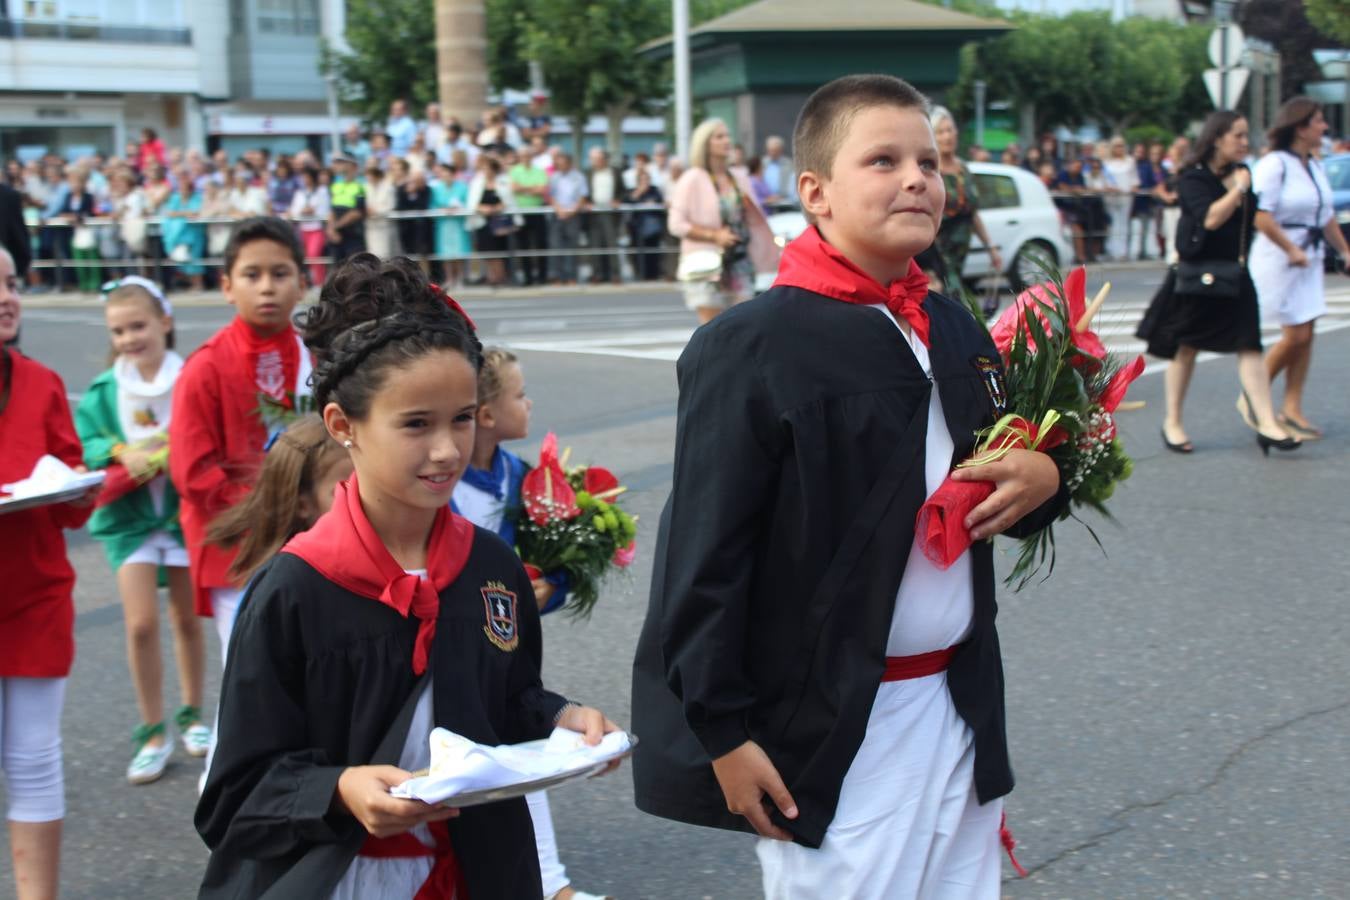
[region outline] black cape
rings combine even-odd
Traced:
[[[645,812],[694,824],[748,831],[745,819],[729,813],[709,762],[751,739],[759,743],[779,770],[800,811],[791,823],[773,810],[773,820],[807,846],[818,847],[834,814],[842,781],[860,745],[881,678],[894,605],[926,488],[923,468],[931,384],[899,331],[875,310],[790,287],[777,287],[756,299],[733,308],[696,333],[678,362],[679,399],[673,489],[661,519],[648,615],[640,636],[633,672],[632,730],[644,740],[633,762],[636,804]],[[1006,747],[1001,659],[996,631],[992,545],[985,540],[973,546],[974,622],[947,675],[955,706],[974,732],[976,789],[982,803],[1006,794],[1014,785]],[[930,292],[924,302],[931,319],[931,359],[957,461],[971,455],[976,433],[1003,412],[1000,359],[985,329],[960,304]],[[1064,485],[1056,496],[1024,519],[1012,533],[1022,534],[1053,521],[1069,501]]]
[[[196,828],[212,851],[200,893],[201,898],[260,898],[275,886],[272,896],[326,898],[359,849],[366,832],[350,814],[331,811],[338,777],[346,766],[397,763],[406,735],[410,697],[419,680],[411,666],[418,620],[332,584],[297,556],[281,552],[255,579],[232,635],[220,700],[219,742],[195,817]],[[475,528],[474,543],[462,574],[444,590],[430,660],[435,723],[483,744],[513,743],[547,736],[565,700],[540,685],[541,630],[531,585],[514,551],[493,533]],[[523,798],[466,809],[446,824],[473,900],[539,898],[542,888],[531,819]],[[494,581],[516,595],[517,644],[508,652],[493,642],[484,591]],[[306,867],[322,876],[303,879],[303,892],[276,883],[316,847]],[[402,733],[385,740],[402,711]],[[387,746],[383,758],[375,758],[382,741]]]

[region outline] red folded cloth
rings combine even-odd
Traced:
[[[964,525],[965,516],[994,493],[995,483],[987,481],[955,481],[949,477],[922,506],[917,517],[915,538],[925,556],[940,569],[947,570],[973,543],[969,530]]]
[[[997,486],[991,481],[955,481],[949,476],[922,506],[916,519],[915,538],[925,556],[939,568],[946,571],[974,542],[964,522],[971,511],[993,494]],[[976,459],[991,461],[999,459],[1011,449],[1032,449],[1047,451],[1066,441],[1070,435],[1062,428],[1053,425],[1041,438],[1039,426],[1020,417],[1010,417],[997,432],[985,440],[976,454]]]

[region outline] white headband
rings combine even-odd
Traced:
[[[138,275],[129,275],[119,279],[114,279],[103,284],[100,289],[101,293],[101,299],[106,302],[110,293],[122,287],[129,286],[137,286],[148,292],[160,305],[164,315],[170,317],[173,313],[172,306],[158,284],[148,279]]]

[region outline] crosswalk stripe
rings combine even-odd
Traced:
[[[692,324],[684,327],[651,329],[607,334],[578,334],[569,327],[567,336],[543,337],[537,333],[517,339],[502,335],[505,345],[515,350],[607,356],[670,362],[676,361],[694,330]],[[1097,332],[1110,351],[1123,354],[1144,353],[1145,345],[1134,337],[1135,330],[1150,301],[1145,299],[1109,303],[1099,315]],[[1350,326],[1350,289],[1338,287],[1327,292],[1328,315],[1319,320],[1317,331],[1321,333]],[[1279,338],[1280,330],[1275,324],[1262,323],[1262,338],[1267,347]],[[537,329],[548,333],[550,327]]]

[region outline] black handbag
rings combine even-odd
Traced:
[[[1179,261],[1177,268],[1176,293],[1220,299],[1235,299],[1239,297],[1246,268],[1245,261],[1217,260]]]
[[[1243,281],[1246,276],[1246,262],[1248,218],[1246,211],[1249,194],[1244,194],[1239,211],[1241,218],[1241,231],[1238,260],[1181,259],[1177,265],[1175,293],[1217,299],[1236,299],[1241,295]]]

